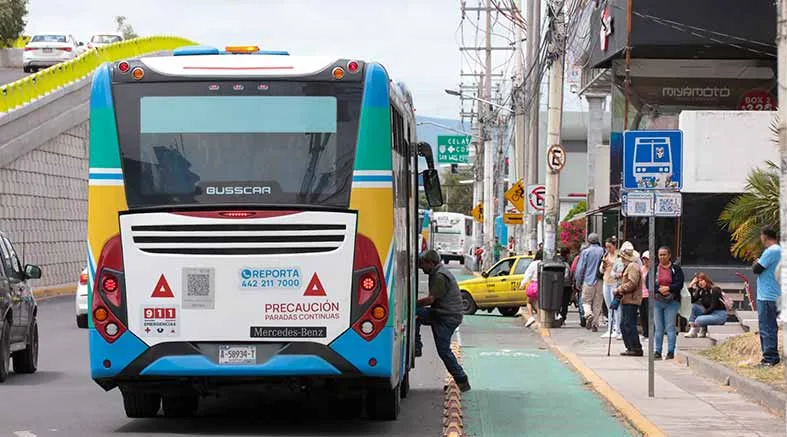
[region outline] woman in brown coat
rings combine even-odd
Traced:
[[[615,290],[615,299],[614,306],[621,305],[621,312],[622,316],[621,325],[621,331],[625,345],[627,350],[620,354],[624,356],[643,356],[643,350],[639,339],[639,335],[637,329],[637,322],[638,310],[642,300],[641,275],[640,267],[636,262],[637,255],[635,251],[628,248],[619,252],[620,257],[624,265],[624,270],[620,280],[620,284]]]

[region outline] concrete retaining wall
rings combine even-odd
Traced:
[[[23,64],[23,55],[22,57],[23,50],[15,48],[5,48],[0,50],[0,68],[22,68]]]
[[[24,252],[26,262],[42,266],[42,279],[33,281],[33,286],[47,288],[76,283],[87,261],[86,248],[88,155],[89,147],[89,96],[92,77],[88,77],[53,92],[10,113],[0,113],[0,229],[8,234],[20,255]]]

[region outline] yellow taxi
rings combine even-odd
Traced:
[[[464,308],[464,314],[471,315],[480,309],[490,312],[496,308],[503,316],[512,317],[516,315],[520,307],[526,305],[528,300],[524,289],[519,289],[520,284],[529,265],[534,259],[532,255],[521,255],[502,259],[486,271],[482,272],[480,276],[473,279],[462,281],[458,283],[462,296]]]

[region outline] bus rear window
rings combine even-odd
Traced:
[[[280,93],[267,94],[237,93],[229,95],[183,95],[196,84],[167,84],[169,89],[153,84],[120,85],[116,105],[121,153],[129,207],[162,206],[186,204],[317,205],[347,207],[349,200],[361,99],[361,87],[300,85],[288,82],[276,87]]]

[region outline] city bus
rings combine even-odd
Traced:
[[[171,55],[130,59],[103,65],[94,73],[90,99],[90,139],[88,201],[89,359],[92,379],[105,390],[120,389],[126,415],[133,418],[193,415],[202,397],[238,387],[272,395],[271,386],[357,395],[364,400],[366,415],[373,420],[395,420],[409,388],[409,372],[414,366],[414,312],[417,295],[418,156],[426,158],[428,168],[420,173],[430,206],[443,204],[430,145],[416,142],[412,95],[403,84],[393,83],[382,65],[361,60],[295,56],[248,47],[213,48],[200,46],[177,49]]]
[[[465,261],[465,255],[469,252],[473,237],[473,221],[472,217],[460,213],[448,212],[435,212],[434,215],[435,224],[434,229],[434,248],[439,252],[444,263],[446,264],[452,260],[458,261],[463,265]]]

